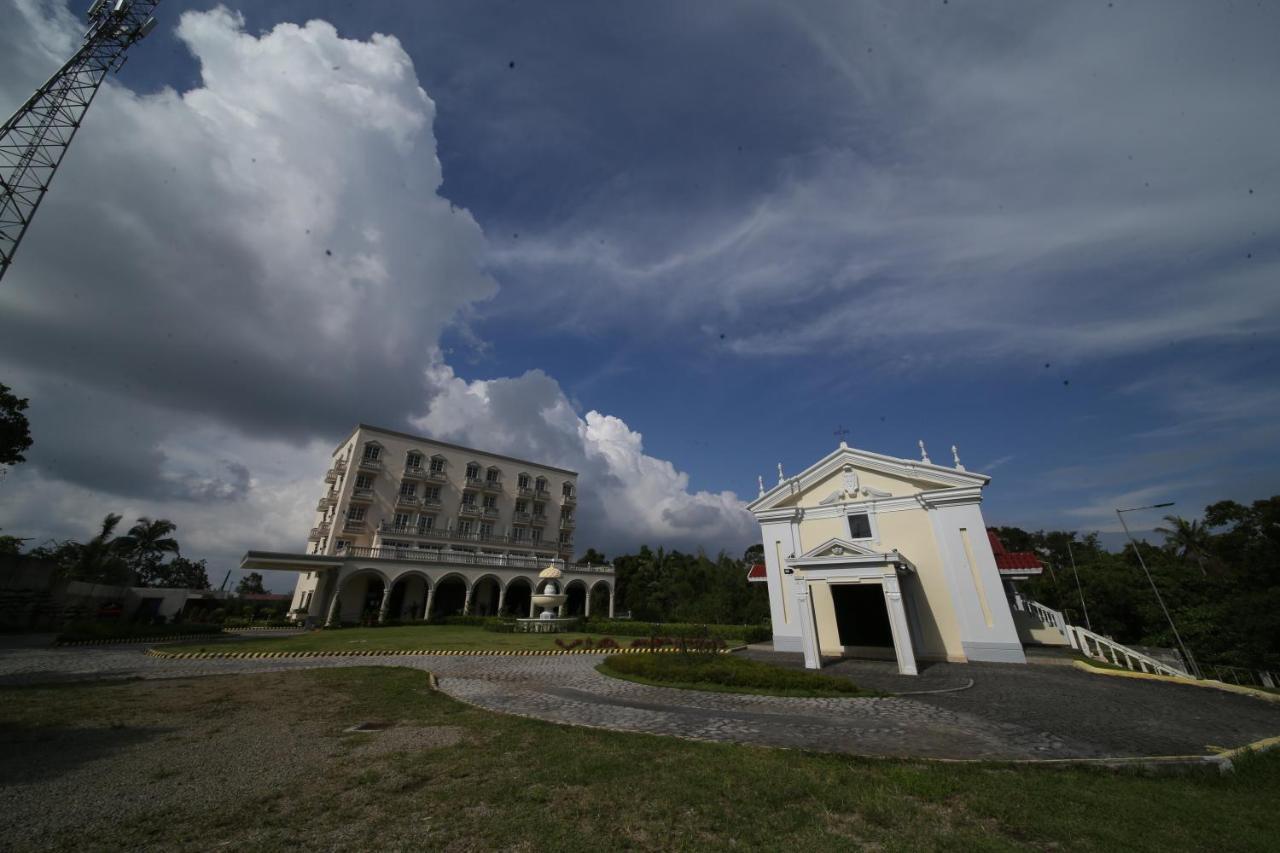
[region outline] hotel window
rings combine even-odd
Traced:
[[[476,493],[472,492],[464,492],[462,496],[462,504],[465,506],[474,506],[476,502]]]
[[[373,475],[365,473],[357,474],[357,477],[355,483],[355,488],[360,489],[369,489],[373,488],[375,480]]]
[[[517,484],[520,489],[526,489],[530,487],[531,477],[527,474],[522,473],[518,476],[518,480]]]
[[[517,513],[522,513],[527,512],[528,501],[523,500],[517,500],[515,503],[515,507],[514,511]]]
[[[479,479],[479,465],[476,463],[470,463],[466,466],[465,473],[465,477],[468,479]]]
[[[438,456],[434,456],[430,461],[430,471],[433,473],[443,473],[445,469],[445,458]]]
[[[424,498],[427,500],[439,501],[440,499],[441,490],[439,486],[430,486],[425,489],[424,494]]]
[[[421,468],[422,458],[423,458],[421,454],[416,452],[409,452],[406,457],[406,468],[415,470]]]
[[[525,540],[528,529],[523,527],[513,528],[513,539],[517,541],[521,541]]]
[[[486,473],[486,479],[488,483],[498,483],[500,476],[500,469],[496,468],[489,468]]]
[[[412,497],[416,495],[417,484],[413,482],[403,482],[400,487],[399,493],[403,496]]]
[[[573,484],[565,482],[562,487],[562,497],[569,498],[573,496]]]
[[[412,523],[412,515],[408,513],[403,513],[397,512],[394,516],[394,527],[398,529],[409,527]]]
[[[362,506],[354,506],[348,508],[346,516],[348,521],[361,521],[365,520],[366,514],[366,507]]]
[[[457,532],[460,534],[469,534],[473,531],[473,526],[471,521],[467,519],[460,519],[458,523]]]
[[[863,513],[849,515],[848,517],[850,536],[853,539],[869,539],[873,536],[868,514]]]
[[[420,530],[428,530],[433,529],[435,520],[434,516],[428,515],[420,515],[419,517],[418,526]]]
[[[539,528],[533,528],[530,534],[530,538],[532,542],[540,542],[542,538],[542,530]]]
[[[571,533],[567,531],[562,531],[559,535],[559,543],[563,545],[568,544],[571,540]]]
[[[497,500],[496,496],[490,495],[486,495],[483,500],[483,506],[487,509],[496,509],[496,504]]]
[[[335,548],[338,553],[344,552],[351,544],[349,540],[341,539],[335,541]]]
[[[376,461],[380,458],[382,448],[379,445],[370,443],[364,446],[363,457],[365,460]]]
[[[488,522],[484,522],[479,525],[479,532],[481,536],[488,537],[493,536],[493,524]]]
[[[534,516],[543,516],[545,513],[545,504],[538,502],[534,502],[532,511]]]
[[[535,482],[535,486],[536,490],[540,492],[546,490],[547,482],[546,477],[538,477]]]

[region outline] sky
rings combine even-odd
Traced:
[[[1227,2],[644,2],[200,2],[165,0],[157,28],[99,94],[0,289],[0,381],[27,399],[35,446],[0,482],[0,530],[37,541],[88,537],[107,512],[174,519],[185,554],[208,559],[215,585],[247,549],[301,550],[331,449],[358,421],[407,430],[580,471],[579,545],[615,554],[646,544],[738,554],[758,533],[745,508],[760,476],[797,473],[845,440],[875,452],[950,462],[953,443],[967,468],[992,475],[983,504],[988,523],[1118,534],[1113,508],[1168,501],[1189,518],[1217,499],[1251,501],[1277,492],[1280,401],[1280,113],[1275,109],[1280,11],[1270,4]],[[76,48],[80,13],[55,0],[0,0],[0,114],[14,109]],[[1160,512],[1131,519],[1149,531]]]

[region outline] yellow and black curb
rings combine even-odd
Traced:
[[[1091,673],[1109,676],[1210,688],[1280,703],[1280,694],[1242,685],[1233,684],[1211,679],[1193,679],[1093,666],[1083,661],[1076,660],[1072,663],[1076,668]]]
[[[189,641],[219,639],[230,635],[223,633],[216,634],[201,634],[150,636],[127,638],[109,638],[78,640],[57,641],[54,645],[58,647],[149,643],[166,642],[185,642]]]
[[[552,656],[598,654],[668,653],[680,651],[675,648],[665,647],[654,649],[620,647],[616,648],[600,648],[493,650],[446,650],[436,649],[390,650],[364,649],[356,650],[304,651],[246,651],[208,652],[204,651],[184,652],[153,648],[147,650],[146,655],[159,658],[189,660],[226,659],[291,659],[337,657],[431,656]],[[721,649],[717,653],[726,653],[728,649]]]

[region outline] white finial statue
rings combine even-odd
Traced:
[[[951,445],[951,451],[953,455],[954,467],[958,470],[962,471],[966,470],[962,463],[960,461],[958,454],[958,449],[956,445]]]
[[[765,493],[765,489],[763,485],[763,480],[762,476],[758,476],[758,496],[763,497]]]
[[[778,479],[779,483],[784,482],[785,476],[783,471],[783,467],[781,462],[777,463]]]
[[[928,456],[923,439],[917,441],[921,454],[921,461],[927,464],[931,464],[931,460]]]

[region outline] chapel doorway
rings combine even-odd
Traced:
[[[831,590],[840,644],[844,647],[846,654],[865,655],[892,658],[895,654],[895,646],[882,586],[877,583],[857,584],[831,584]]]

